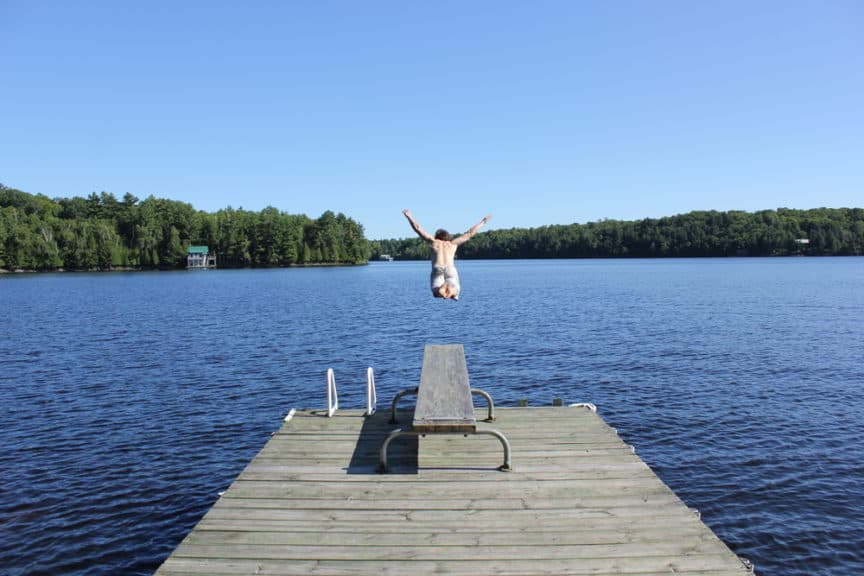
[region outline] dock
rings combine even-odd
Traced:
[[[464,576],[609,574],[727,576],[753,574],[752,568],[729,549],[651,470],[600,416],[587,407],[498,407],[494,427],[508,438],[512,449],[512,471],[500,471],[502,446],[492,436],[433,435],[398,438],[389,448],[389,473],[378,473],[379,447],[394,427],[387,409],[366,417],[361,410],[338,411],[330,418],[325,411],[295,411],[158,570],[158,576],[260,574],[283,575],[409,575],[444,574]],[[399,419],[412,420],[412,410],[399,411]],[[478,424],[486,415],[486,408],[476,408]]]

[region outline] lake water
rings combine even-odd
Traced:
[[[553,398],[598,404],[599,412],[736,553],[753,561],[760,576],[864,575],[864,258],[770,259],[510,261],[460,261],[463,290],[461,302],[434,300],[428,290],[428,263],[374,263],[366,267],[152,273],[9,275],[0,277],[0,574],[151,574],[278,428],[290,408],[324,408],[326,368],[334,368],[343,409],[365,406],[365,367],[374,366],[379,394],[385,405],[396,391],[418,382],[424,343],[463,342],[473,385],[488,390],[499,405],[550,404]]]

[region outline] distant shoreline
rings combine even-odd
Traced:
[[[130,267],[90,268],[75,269],[71,268],[43,269],[14,269],[0,268],[0,275],[9,274],[76,273],[148,272],[166,272],[181,271],[198,272],[212,270],[255,270],[289,268],[351,267],[366,266],[372,263],[409,262],[427,262],[428,258],[404,258],[388,261],[370,260],[364,263],[355,264],[351,263],[323,263],[295,264],[280,266],[225,266],[203,270],[192,270],[185,268],[152,268]],[[782,254],[768,255],[689,256],[656,256],[652,257],[638,256],[569,257],[517,258],[460,258],[461,261],[508,261],[555,260],[559,261],[570,260],[680,260],[687,259],[714,260],[737,259],[828,258],[830,257],[845,258],[863,257],[856,254],[844,255]]]
[[[359,264],[347,263],[323,263],[293,264],[281,266],[224,266],[201,270],[192,270],[184,267],[166,268],[126,267],[119,266],[107,268],[67,268],[45,269],[14,269],[0,268],[0,274],[28,274],[51,273],[101,273],[124,272],[162,272],[185,271],[194,272],[218,270],[239,270],[262,269],[295,268],[338,267],[351,267],[369,265],[368,262]]]

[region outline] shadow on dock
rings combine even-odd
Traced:
[[[347,474],[378,474],[379,452],[381,445],[391,431],[401,427],[410,428],[413,417],[413,410],[398,410],[398,423],[394,424],[390,423],[391,410],[381,410],[370,416],[365,418],[347,470]],[[389,474],[418,474],[418,456],[419,438],[415,436],[404,436],[392,441],[388,452]]]

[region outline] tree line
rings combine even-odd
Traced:
[[[460,248],[460,257],[467,259],[545,258],[694,257],[812,255],[864,255],[864,208],[822,208],[803,210],[780,208],[749,213],[741,211],[697,211],[663,218],[632,221],[605,220],[583,224],[558,225],[490,231],[479,234]],[[374,241],[370,242],[373,259],[388,254],[396,259],[428,259],[428,250],[421,238],[411,238]]]
[[[147,269],[183,267],[189,245],[204,245],[217,254],[219,267],[244,267],[331,264],[361,264],[385,254],[401,260],[428,259],[428,249],[419,237],[367,241],[362,225],[344,215],[327,211],[317,219],[285,213],[272,207],[256,212],[227,208],[214,213],[195,210],[190,204],[150,196],[142,201],[128,193],[120,200],[107,191],[86,197],[54,198],[0,186],[0,268],[37,270],[139,268]],[[864,255],[864,208],[820,208],[804,210],[781,208],[750,213],[741,211],[697,211],[663,218],[632,221],[608,220],[578,224],[496,230],[480,233],[459,249],[461,259],[548,258],[691,257],[802,255]]]
[[[82,197],[52,199],[40,194],[31,194],[0,185],[0,268],[29,270],[141,268],[147,269],[184,267],[189,245],[204,245],[217,255],[219,267],[245,267],[367,263],[370,255],[362,225],[340,213],[326,212],[316,219],[286,213],[270,207],[258,212],[229,208],[213,213],[195,210],[190,204],[151,196],[141,200],[128,192],[121,200],[108,192]]]

